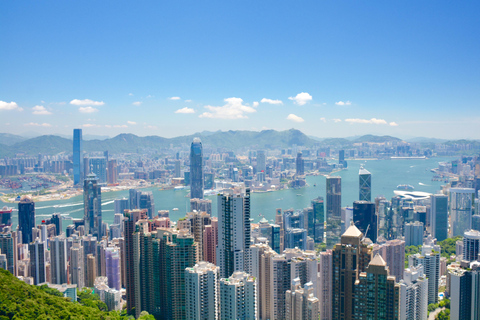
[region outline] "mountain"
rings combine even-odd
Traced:
[[[28,139],[21,136],[7,133],[0,133],[0,144],[7,145],[5,146],[10,146],[16,143],[21,142],[25,140],[27,140]]]
[[[359,137],[354,140],[355,143],[360,143],[367,142],[376,143],[395,142],[401,142],[402,140],[398,138],[390,136],[385,135],[385,136],[368,135],[364,135]]]
[[[52,155],[64,152],[72,152],[73,147],[72,144],[72,140],[52,135],[45,135],[23,141],[10,146],[10,149],[16,153],[24,153],[30,155],[36,155],[40,153],[45,154]],[[5,156],[2,153],[1,156]]]

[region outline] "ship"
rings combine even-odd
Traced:
[[[412,191],[414,190],[414,187],[412,185],[402,184],[396,187],[397,190]]]

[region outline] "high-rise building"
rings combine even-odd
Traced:
[[[47,224],[51,224],[55,225],[55,235],[57,236],[61,234],[63,230],[62,225],[62,217],[60,213],[53,213],[51,218],[47,221]]]
[[[256,171],[257,173],[262,172],[266,172],[266,158],[265,151],[263,150],[258,150],[257,152],[256,163],[257,163],[256,167]]]
[[[174,177],[177,178],[181,178],[181,164],[180,160],[176,159],[175,162]]]
[[[102,220],[101,197],[101,188],[95,175],[96,174],[89,174],[84,182],[84,219],[85,235],[92,235],[100,239],[102,238]]]
[[[280,226],[280,252],[283,252],[284,248],[284,225],[282,211],[281,209],[276,209],[275,222],[276,224]]]
[[[362,167],[361,167],[359,171],[359,200],[361,201],[365,201],[370,202],[371,200],[371,173],[367,170]]]
[[[354,313],[352,319],[367,320],[365,319],[384,320],[399,320],[400,295],[400,288],[399,284],[395,282],[395,277],[389,275],[389,271],[386,263],[381,256],[377,254],[370,262],[365,272],[360,273],[354,289]]]
[[[114,202],[114,213],[117,214],[123,214],[125,210],[130,209],[129,204],[129,202],[127,198],[123,198],[121,199],[115,199]]]
[[[118,248],[114,247],[107,247],[105,250],[106,272],[106,275],[108,279],[108,286],[117,290],[121,290],[121,268],[120,253]]]
[[[1,209],[0,210],[0,232],[2,232],[4,228],[12,225],[12,220],[11,220],[13,208],[10,208],[6,206],[5,206]]]
[[[341,242],[334,247],[333,254],[332,291],[332,319],[337,320],[341,320],[354,319],[354,294],[355,282],[359,279],[359,275],[366,270],[371,258],[371,249],[364,240],[364,235],[356,226],[352,224],[341,237]]]
[[[324,206],[324,201],[323,197],[319,197],[311,201],[313,210],[312,211],[312,218],[309,217],[308,224],[309,236],[313,237],[315,243],[319,243],[323,242],[324,230],[325,215]],[[311,229],[313,232],[312,234]]]
[[[34,242],[30,242],[28,246],[30,255],[30,275],[34,280],[34,284],[37,285],[43,283],[47,281],[46,264],[47,264],[46,255],[46,242],[41,242],[38,238]]]
[[[290,228],[285,231],[285,249],[290,248],[298,248],[302,250],[307,250],[307,232],[305,229],[295,228]]]
[[[409,268],[417,267],[422,264],[425,275],[428,279],[428,304],[434,303],[438,303],[438,290],[440,278],[440,252],[435,250],[430,246],[424,245],[422,248],[422,254],[419,253],[409,256]]]
[[[218,217],[211,217],[211,225],[206,225],[204,230],[203,237],[203,260],[215,264],[216,262],[216,250],[218,243]]]
[[[459,236],[463,236],[463,233],[471,229],[471,222],[472,216],[474,212],[475,190],[472,188],[450,188],[449,192],[450,214],[451,221],[450,236],[452,237]]]
[[[292,283],[292,289],[286,291],[286,303],[285,307],[286,311],[286,318],[284,319],[291,320],[319,320],[319,299],[313,296],[313,290],[314,292],[313,285],[311,282],[306,283],[302,289],[299,278],[295,278]]]
[[[220,319],[237,319],[252,320],[257,319],[257,286],[256,279],[244,272],[238,271],[232,274],[229,278],[223,278],[219,280],[220,306]]]
[[[406,223],[405,226],[405,244],[407,247],[410,246],[415,246],[422,245],[423,241],[424,230],[424,226],[422,222],[416,222]]]
[[[155,211],[155,206],[153,194],[151,191],[149,191],[143,192],[143,191],[139,193],[138,198],[138,208],[141,209],[147,209],[147,214],[150,219],[152,219],[154,215]]]
[[[22,237],[22,244],[28,244],[34,241],[33,237],[32,230],[35,226],[35,204],[29,196],[22,196],[20,201],[18,204],[18,219],[19,231],[21,231]]]
[[[471,262],[479,260],[480,248],[480,231],[475,230],[472,230],[464,232],[463,243],[463,256],[462,260],[466,261]]]
[[[332,250],[328,249],[328,250],[319,253],[319,267],[318,292],[317,297],[319,298],[320,308],[320,319],[327,320],[332,320],[332,275],[333,269]]]
[[[191,186],[190,193],[190,198],[192,199],[196,198],[203,199],[204,193],[203,163],[202,146],[201,140],[195,137],[191,145],[190,158],[190,182]]]
[[[93,158],[89,158],[89,164],[90,172],[88,173],[94,173],[98,179],[100,184],[101,182],[102,184],[107,183],[107,162],[105,157],[91,157]]]
[[[70,264],[69,268],[70,274],[70,284],[76,284],[80,291],[85,285],[85,271],[86,267],[83,250],[83,247],[78,239],[75,239],[70,250]]]
[[[263,217],[260,221],[259,226],[260,236],[265,237],[268,241],[269,246],[275,251],[280,254],[281,253],[280,248],[280,226],[275,224],[271,224],[264,218]]]
[[[49,244],[50,252],[50,256],[51,284],[64,284],[68,283],[67,262],[67,242],[65,236],[57,236],[52,240],[50,240]]]
[[[18,252],[17,247],[17,237],[16,232],[6,231],[2,231],[4,232],[0,232],[0,253],[5,255],[6,268],[4,268],[14,275],[16,275],[17,256]]]
[[[218,245],[216,255],[217,265],[220,269],[220,277],[227,278],[235,271],[249,271],[249,255],[251,240],[250,213],[250,189],[246,188],[245,194],[242,190],[237,189],[233,189],[218,195],[217,201],[218,207]]]
[[[425,275],[423,270],[423,266],[419,266],[418,268],[413,267],[405,270],[404,277],[400,282],[400,320],[421,319],[427,319],[428,315],[428,280]]]
[[[73,167],[74,185],[82,185],[84,176],[84,165],[83,148],[82,129],[74,129],[73,134]]]
[[[97,273],[97,265],[95,256],[92,254],[88,254],[87,256],[86,265],[87,273],[86,282],[86,286],[92,288],[94,287],[95,277],[96,279]]]
[[[204,245],[203,242],[205,226],[211,224],[211,219],[210,214],[203,212],[194,211],[187,213],[186,220],[189,221],[190,227],[189,231],[194,237],[195,243],[196,241],[198,245],[197,252],[199,261],[205,261],[203,250]]]
[[[339,242],[340,238],[341,228],[341,177],[328,176],[326,179],[326,202],[327,200],[326,209],[326,238],[327,248],[333,248],[334,245]]]
[[[265,243],[258,243],[251,246],[252,262],[252,276],[257,279],[257,307],[258,313],[257,315],[259,319],[274,319],[273,312],[273,273],[271,269],[272,264],[271,262],[271,258],[278,254],[270,248],[270,246]]]
[[[117,182],[118,171],[117,166],[117,161],[115,160],[109,160],[108,163],[108,175],[107,182],[110,184],[116,184]]]
[[[386,262],[389,269],[390,275],[394,276],[396,277],[396,281],[400,281],[403,277],[404,270],[405,264],[405,241],[398,239],[390,240],[380,245],[375,243],[372,247],[372,255],[375,256],[378,252]]]
[[[440,194],[435,194],[430,197],[431,201],[430,220],[430,228],[432,236],[438,240],[436,241],[442,241],[448,238],[448,196]]]
[[[208,199],[191,199],[190,202],[190,210],[191,212],[195,211],[202,212],[206,212],[206,213],[211,215],[212,213],[212,200]]]
[[[374,244],[377,240],[377,235],[378,229],[377,217],[375,209],[375,203],[371,202],[363,201],[354,201],[353,206],[353,221],[356,227],[370,239]]]
[[[304,175],[304,161],[302,156],[302,152],[298,152],[297,154],[296,161],[296,175],[299,176]]]
[[[215,320],[219,319],[218,316],[219,297],[218,290],[218,267],[211,263],[202,261],[192,267],[185,269],[186,317],[187,319],[204,320]]]
[[[480,300],[480,264],[477,262],[470,263],[462,264],[458,267],[449,267],[447,278],[447,289],[450,300],[450,319],[454,320],[473,319],[480,319],[480,304],[478,303]]]

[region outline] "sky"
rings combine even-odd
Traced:
[[[204,131],[231,130],[298,129],[306,134],[318,137],[344,137],[367,134],[454,139],[465,138],[480,139],[480,25],[478,1],[258,1],[9,1],[0,1],[0,133],[72,134],[73,128],[83,128],[84,134],[112,136],[123,133],[172,137]]]

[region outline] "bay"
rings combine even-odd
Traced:
[[[410,159],[382,160],[348,160],[348,168],[334,174],[342,178],[342,206],[352,206],[354,200],[358,200],[359,194],[359,180],[358,173],[361,165],[372,173],[372,202],[376,196],[382,195],[389,199],[394,196],[393,192],[399,184],[408,184],[414,186],[416,191],[435,193],[441,189],[443,181],[431,181],[434,174],[429,170],[438,167],[439,162],[452,160],[454,158],[433,158],[424,160]],[[307,187],[300,189],[289,189],[272,192],[260,193],[251,193],[251,216],[257,223],[263,216],[268,220],[275,220],[275,209],[302,209],[311,205],[311,201],[319,196],[326,197],[326,176],[307,176]],[[184,216],[189,208],[188,190],[160,190],[156,188],[144,188],[141,190],[152,191],[155,203],[155,210],[170,210],[170,220],[175,221]],[[57,211],[66,217],[77,218],[83,218],[83,196],[81,195],[65,200],[36,202],[36,223],[40,224],[42,220],[46,219]],[[113,223],[114,213],[114,199],[128,198],[128,190],[102,193],[102,219],[109,224]],[[212,206],[213,216],[217,216],[216,203],[217,195],[205,197],[212,200]],[[18,224],[18,212],[14,211],[12,219],[13,229]],[[0,207],[7,206],[16,208],[17,204],[0,202]],[[70,224],[70,220],[64,220],[63,228]],[[173,211],[173,207],[179,210]]]

